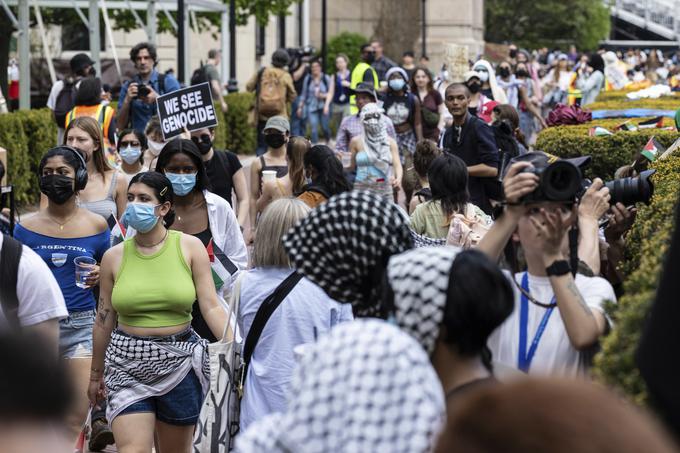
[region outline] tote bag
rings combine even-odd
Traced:
[[[233,448],[234,439],[239,430],[241,383],[240,377],[243,370],[243,363],[241,355],[242,344],[236,341],[236,319],[239,308],[241,279],[245,273],[241,273],[236,281],[230,298],[228,319],[224,328],[222,339],[208,345],[208,350],[210,366],[210,387],[202,407],[194,433],[193,446],[193,453],[226,453]],[[233,337],[230,341],[224,339],[233,318]]]

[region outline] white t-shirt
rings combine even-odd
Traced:
[[[19,265],[17,281],[17,295],[19,302],[18,313],[19,321],[22,326],[31,326],[55,318],[62,319],[67,317],[68,313],[61,290],[56,280],[46,264],[34,251],[24,245]],[[6,318],[2,309],[0,309],[0,331],[9,328]],[[0,251],[5,237],[0,234]]]
[[[541,338],[530,366],[529,373],[539,375],[553,375],[565,377],[574,377],[586,374],[590,351],[578,351],[571,344],[558,307],[556,307],[551,315]],[[515,305],[513,312],[499,328],[489,338],[488,345],[493,354],[493,360],[513,368],[518,368],[520,307],[522,295],[514,283]],[[617,301],[612,287],[605,279],[598,277],[586,277],[577,273],[575,283],[587,305],[591,308],[604,313],[603,303],[608,300]],[[543,303],[549,304],[554,294],[548,277],[528,276],[529,291],[533,298]],[[528,301],[527,350],[531,345],[546,309]],[[523,273],[517,273],[515,277],[517,284],[521,285]],[[509,272],[504,272],[508,279],[512,278]]]

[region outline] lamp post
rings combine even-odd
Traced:
[[[427,55],[426,20],[426,0],[421,0],[421,51],[423,57]]]
[[[186,59],[185,51],[186,49],[184,44],[186,31],[185,28],[185,0],[178,0],[177,5],[178,40],[178,80],[181,82],[185,81],[185,57]]]
[[[229,79],[227,89],[229,93],[238,92],[238,83],[236,77],[236,4],[236,0],[230,0],[229,11]]]
[[[321,6],[322,6],[321,41],[321,47],[322,67],[325,71],[326,67],[327,53],[327,0],[322,0]]]

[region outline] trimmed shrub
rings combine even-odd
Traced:
[[[665,147],[670,146],[680,135],[677,131],[672,131],[657,129],[642,129],[635,131],[619,131],[610,136],[591,137],[587,134],[591,127],[597,126],[611,128],[621,123],[626,119],[608,119],[604,120],[597,120],[581,125],[551,127],[540,132],[536,145],[536,149],[565,158],[587,155],[592,156],[592,161],[585,174],[590,178],[599,177],[605,180],[612,179],[615,171],[622,166],[632,163],[634,155],[643,148],[649,139],[653,136]],[[632,119],[635,124],[643,120],[644,119]],[[671,120],[666,120],[665,124],[669,124]]]
[[[340,53],[347,55],[350,61],[349,66],[350,69],[354,67],[360,59],[360,46],[370,41],[367,37],[358,33],[343,32],[331,38],[328,42],[327,53],[328,57],[326,62],[326,66],[325,70],[327,74],[335,74],[335,57]]]
[[[644,403],[646,399],[645,386],[635,362],[634,357],[647,313],[654,298],[673,228],[674,211],[677,205],[680,188],[680,156],[672,156],[663,161],[658,161],[652,166],[658,170],[653,177],[655,184],[655,194],[650,205],[639,208],[635,224],[626,239],[626,260],[623,267],[626,276],[624,286],[625,294],[616,305],[609,305],[608,312],[615,324],[613,331],[603,341],[601,353],[596,356],[594,374],[601,380],[607,384],[623,391],[638,403]]]
[[[601,94],[595,102],[584,107],[591,110],[617,110],[643,108],[646,109],[673,110],[674,111],[680,108],[680,96],[663,96],[657,99],[648,99],[630,100],[625,97],[625,92],[622,96],[604,95]]]
[[[215,142],[217,148],[222,149],[226,149],[239,154],[254,154],[257,142],[256,128],[248,125],[248,116],[254,101],[254,94],[246,92],[228,94],[225,98],[229,108],[226,116],[220,112],[219,123],[216,131]]]
[[[36,192],[38,192],[37,181],[34,175],[31,171],[31,157],[29,153],[28,140],[24,131],[24,127],[19,116],[14,114],[5,114],[0,116],[0,146],[7,148],[8,166],[7,171],[8,183],[14,186],[15,196],[15,200],[20,204],[34,203],[37,199]]]

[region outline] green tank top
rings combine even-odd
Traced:
[[[119,323],[135,327],[166,327],[191,322],[192,306],[197,297],[191,271],[185,260],[180,247],[181,232],[170,230],[164,245],[156,254],[146,256],[140,253],[135,246],[134,238],[125,240],[122,262],[112,292],[112,304],[118,315]]]

